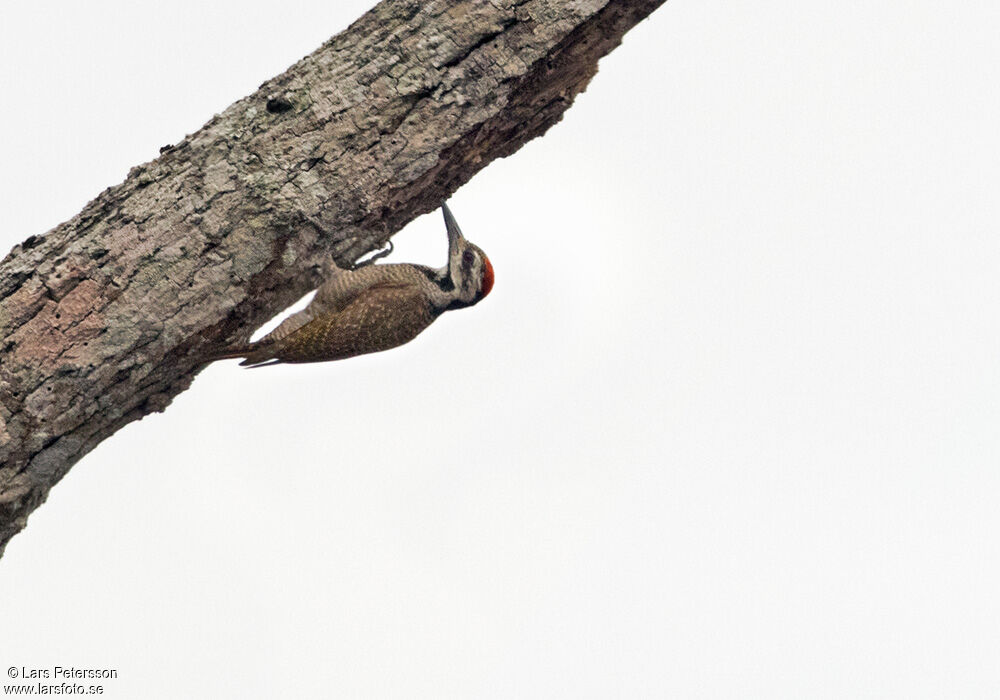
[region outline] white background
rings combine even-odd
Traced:
[[[347,362],[245,371],[228,361],[209,368],[162,414],[129,426],[81,460],[0,559],[0,674],[8,667],[97,666],[119,669],[106,698],[996,698],[1000,692],[1000,471],[1000,210],[1000,7],[996,2],[672,0],[626,37],[560,125],[513,156],[489,166],[451,200],[463,228],[494,260],[494,294],[476,308],[447,315],[408,347]],[[74,215],[86,201],[346,26],[372,2],[5,2],[0,20],[0,240],[3,250]],[[446,238],[437,212],[398,234],[394,259],[443,264]]]

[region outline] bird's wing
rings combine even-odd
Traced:
[[[385,273],[387,266],[371,266],[352,270],[345,270],[331,277],[318,288],[315,297],[307,308],[312,309],[314,316],[324,315],[341,311],[361,294],[374,287],[386,284],[387,280]]]
[[[407,319],[425,312],[425,307],[429,309],[429,303],[419,286],[410,282],[399,280],[383,280],[366,288],[363,300],[359,295],[347,301],[337,313],[340,319],[353,321],[365,319],[370,323],[372,317],[384,317],[387,321],[393,319]]]
[[[273,330],[268,334],[253,344],[253,346],[264,345],[279,341],[291,334],[310,322],[315,318],[310,305],[286,318]]]
[[[274,356],[285,362],[310,362],[340,359],[389,349],[410,341],[436,318],[431,304],[417,284],[386,280],[372,286],[336,313],[318,316],[286,339],[274,346]]]
[[[353,270],[344,270],[330,278],[318,288],[314,297],[307,307],[289,316],[271,332],[259,340],[255,345],[268,345],[282,340],[317,318],[333,316],[344,310],[363,293],[375,292],[381,289],[397,289],[408,285],[398,281],[388,281],[373,273],[376,267]]]

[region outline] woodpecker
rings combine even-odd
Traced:
[[[318,288],[313,299],[306,308],[290,316],[264,338],[241,347],[231,349],[213,359],[245,358],[239,365],[253,367],[281,363],[305,363],[335,360],[386,350],[409,342],[446,311],[475,305],[490,293],[494,280],[493,268],[486,254],[478,247],[465,239],[450,209],[442,204],[449,246],[448,264],[440,269],[414,264],[381,264],[345,269],[332,265],[331,277]]]

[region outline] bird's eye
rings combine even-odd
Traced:
[[[471,267],[475,259],[475,256],[473,252],[469,250],[465,250],[463,254],[462,263],[464,267]]]

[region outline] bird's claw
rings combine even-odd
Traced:
[[[385,257],[389,255],[393,252],[393,244],[391,240],[387,242],[387,248],[377,251],[369,257],[352,264],[350,270],[356,270],[371,265],[377,260]]]

